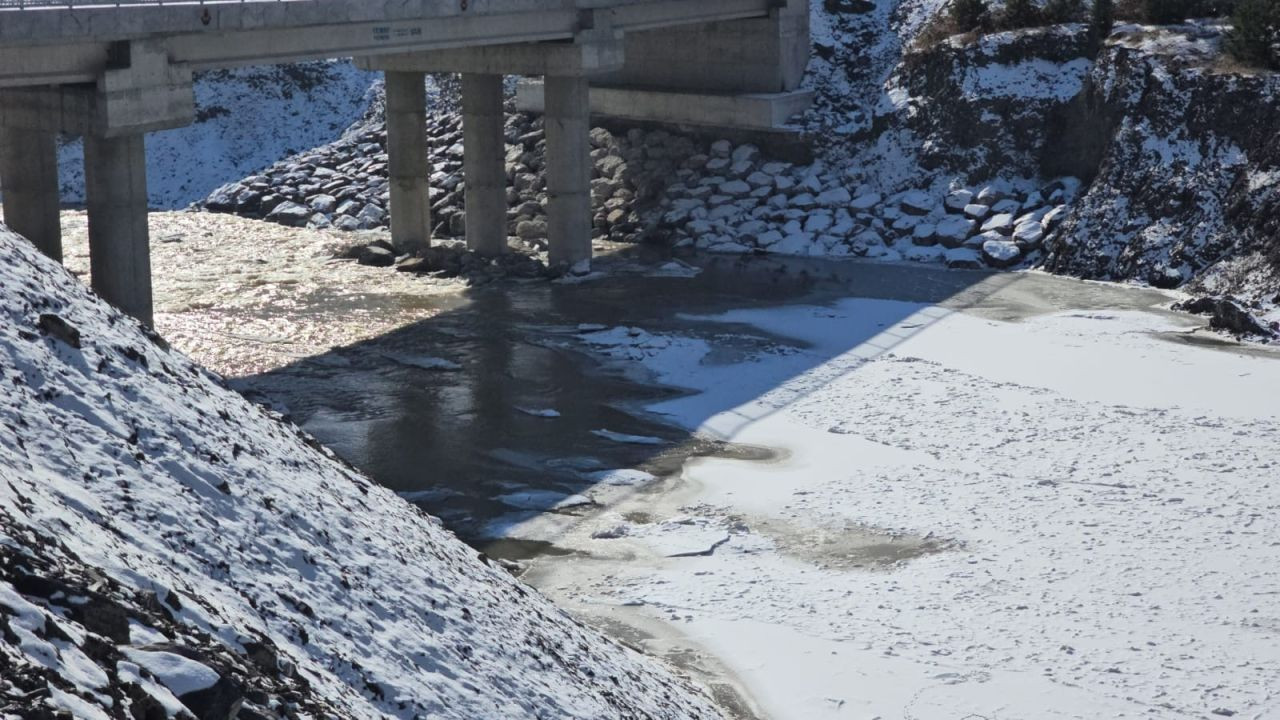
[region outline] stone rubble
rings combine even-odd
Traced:
[[[953,186],[942,195],[920,188],[885,196],[866,182],[857,168],[842,171],[818,161],[805,165],[776,161],[752,144],[699,138],[667,130],[632,128],[615,132],[599,127],[591,130],[593,239],[621,242],[659,242],[712,252],[864,257],[945,264],[956,268],[1016,266],[1038,255],[1043,240],[1065,212],[1080,183],[1067,177],[1040,188],[997,181],[980,187]],[[220,188],[203,201],[204,209],[263,219],[289,226],[356,231],[389,226],[386,140],[381,118],[375,113],[336,142],[276,163],[260,173]],[[477,257],[454,242],[436,243],[445,249],[398,258],[389,244],[355,247],[347,256],[369,264],[482,282],[504,276],[533,277],[545,276],[546,224],[545,140],[540,118],[512,111],[507,120],[508,235],[516,257],[498,262]],[[461,118],[455,113],[438,113],[429,118],[433,237],[440,240],[465,236],[465,222]]]
[[[388,162],[384,122],[378,107],[372,114],[334,142],[275,163],[258,174],[221,186],[198,205],[209,211],[231,213],[290,226],[351,231],[389,227]],[[639,211],[654,203],[678,162],[710,164],[713,160],[690,138],[661,131],[632,130],[618,136],[598,127],[591,131],[591,154],[595,164],[590,190],[596,211],[593,218],[594,238],[635,243],[643,237],[644,227]],[[508,191],[507,234],[532,250],[546,250],[546,184],[544,173],[545,139],[540,118],[510,111],[506,127]],[[461,117],[455,112],[433,112],[426,123],[430,146],[433,238],[465,237],[465,223]],[[736,161],[726,155],[725,168],[755,166],[750,153],[738,153]],[[752,186],[742,182],[728,189],[748,194]]]
[[[749,171],[759,191],[741,192],[740,169],[684,166],[677,171],[660,204],[662,212],[657,229],[677,247],[693,247],[712,252],[751,252],[819,256],[851,256],[945,264],[952,268],[1011,267],[1034,257],[1080,185],[1073,177],[1056,180],[1042,188],[1016,187],[1011,183],[993,183],[976,188],[954,187],[941,196],[926,189],[913,189],[885,197],[865,182],[856,168],[841,173],[819,161],[804,166],[769,161]]]

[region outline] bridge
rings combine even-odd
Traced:
[[[505,74],[543,77],[535,104],[545,113],[548,237],[552,264],[589,264],[591,254],[590,117],[592,110],[646,120],[715,124],[733,119],[764,127],[804,105],[808,95],[797,90],[809,55],[808,0],[75,0],[0,0],[0,175],[6,223],[55,259],[61,259],[56,145],[58,133],[83,137],[92,283],[99,295],[150,325],[152,316],[144,134],[191,124],[195,118],[193,72],[208,69],[352,56],[362,68],[385,72],[392,244],[408,253],[430,244],[429,164],[425,137],[425,73],[461,72],[467,245],[481,254],[506,252],[506,183],[502,79]]]

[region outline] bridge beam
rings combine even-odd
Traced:
[[[390,187],[389,191],[392,243],[399,252],[412,252],[429,246],[431,239],[431,221],[428,186],[430,171],[425,124],[425,77],[422,72],[385,72],[387,143]]]
[[[561,76],[547,76],[545,80],[546,113],[544,118],[546,141],[546,174],[548,198],[548,234],[551,265],[574,265],[591,260],[591,202],[589,190],[590,168],[588,82],[585,77]]]
[[[164,43],[171,61],[197,70],[248,65],[486,45],[496,45],[574,39],[584,28],[584,16],[622,32],[767,16],[782,0],[486,0],[469,4],[439,0],[405,0],[393,3],[371,3],[366,0],[330,0],[307,3],[142,3],[123,8],[107,3],[22,10],[0,10],[0,87],[95,81],[108,66],[111,43],[152,38]]]
[[[4,221],[11,230],[27,238],[42,252],[61,263],[62,253],[56,135],[53,130],[30,130],[11,128],[0,128],[0,189],[3,193]]]
[[[496,255],[507,251],[505,142],[503,128],[504,120],[502,74],[462,74],[462,98],[463,114],[466,234],[467,245],[470,250],[484,255]]]
[[[580,31],[573,42],[519,43],[389,54],[356,58],[355,65],[366,70],[467,73],[538,76],[547,75],[590,75],[620,70],[624,63],[622,37],[611,30]]]
[[[153,320],[153,309],[149,244],[146,163],[143,134],[109,137],[85,136],[85,170],[92,287],[103,299],[149,326]]]

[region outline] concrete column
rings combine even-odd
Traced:
[[[103,299],[148,325],[153,324],[145,153],[143,134],[135,134],[112,138],[85,136],[85,170],[92,287]]]
[[[431,237],[429,192],[428,183],[430,172],[425,125],[425,74],[420,72],[385,72],[386,117],[390,186],[389,190],[392,243],[399,251],[410,252],[429,246]]]
[[[60,207],[56,144],[56,134],[52,131],[34,131],[0,127],[0,191],[4,192],[4,223],[13,231],[27,238],[42,252],[60,262],[62,258],[62,250],[59,211]]]
[[[588,83],[585,77],[547,76],[545,80],[545,97],[546,173],[548,196],[548,234],[550,249],[550,262],[574,264],[591,258],[591,205],[589,187],[590,180]]]
[[[504,118],[501,74],[462,74],[462,100],[463,112],[466,234],[467,246],[471,250],[488,256],[507,252],[505,140],[503,130]]]

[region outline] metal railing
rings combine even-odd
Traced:
[[[299,0],[0,0],[0,11],[13,10],[32,10],[123,7],[136,6],[164,6],[238,4],[270,2],[290,2]]]

